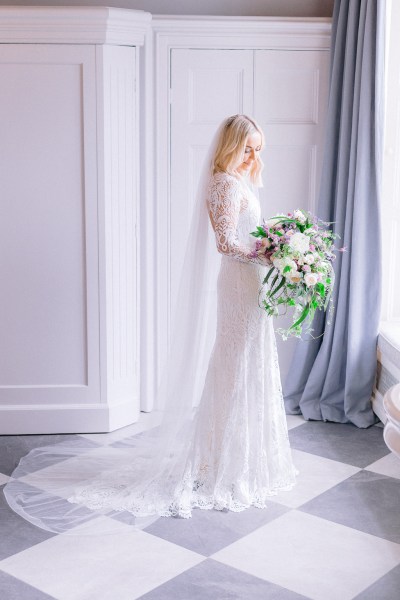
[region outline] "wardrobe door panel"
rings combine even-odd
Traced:
[[[263,173],[264,187],[260,192],[262,214],[267,217],[283,212],[290,212],[297,207],[316,212],[323,153],[324,130],[328,98],[329,68],[329,52],[324,50],[311,51],[305,50],[256,50],[254,66],[254,115],[265,132],[266,144],[263,154],[265,168]],[[295,343],[295,339],[284,342],[278,337],[278,348],[282,378],[284,380],[289,370]],[[290,320],[287,316],[275,322],[277,326],[290,326]]]
[[[204,157],[214,133],[221,121],[228,116],[238,113],[251,113],[253,101],[253,50],[213,50],[173,49],[171,60],[171,102],[170,193],[168,205],[168,217],[165,222],[168,226],[163,242],[165,247],[169,252],[168,271],[170,275],[167,285],[169,302],[174,301],[184,257],[182,251],[186,244],[189,226],[198,183],[198,179]]]
[[[98,348],[99,340],[97,218],[96,127],[95,62],[95,46],[10,44],[2,46],[0,56],[2,91],[0,98],[0,110],[3,117],[0,129],[0,160],[1,164],[0,275],[4,284],[0,298],[0,324],[2,333],[0,383],[0,403],[11,405],[44,405],[92,402],[99,393],[99,371]]]
[[[323,51],[256,50],[255,54],[254,75],[254,113],[265,133],[266,145],[263,155],[265,165],[264,176],[264,188],[261,193],[261,200],[268,215],[300,207],[315,211],[322,160],[322,147],[327,101],[329,69],[329,52]]]

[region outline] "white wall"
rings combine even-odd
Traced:
[[[400,270],[398,266],[398,259],[400,251],[400,112],[399,108],[400,90],[400,82],[398,65],[400,60],[400,40],[398,34],[400,22],[400,4],[397,0],[393,0],[387,3],[388,10],[387,14],[386,61],[386,104],[385,109],[384,148],[382,167],[382,208],[381,213],[383,264],[382,299],[381,318],[385,321],[400,323]],[[392,328],[392,334],[396,330]]]
[[[334,0],[0,0],[0,5],[49,6],[105,6],[144,10],[154,14],[189,15],[263,16],[292,17],[331,17],[332,13]]]

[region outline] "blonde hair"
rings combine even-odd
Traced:
[[[218,141],[212,164],[213,174],[220,172],[225,172],[233,175],[237,175],[237,167],[243,162],[245,151],[247,137],[255,132],[259,133],[261,137],[261,146],[264,147],[264,135],[258,124],[252,119],[245,115],[238,114],[227,118],[223,126]],[[251,182],[258,187],[262,187],[261,171],[264,165],[259,155],[257,157],[249,173]]]

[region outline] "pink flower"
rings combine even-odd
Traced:
[[[311,272],[311,267],[309,265],[305,264],[302,268],[303,271],[306,272]]]
[[[311,251],[314,251],[315,250],[315,246],[312,244],[311,243],[309,247]]]

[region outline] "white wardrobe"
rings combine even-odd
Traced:
[[[266,133],[264,186],[260,197],[264,216],[299,207],[315,210],[322,154],[329,71],[330,22],[326,20],[247,18],[165,18],[138,11],[101,8],[18,8],[0,7],[0,157],[1,173],[0,226],[0,434],[47,433],[111,431],[138,420],[140,410],[152,411],[162,362],[168,345],[170,310],[182,263],[182,256],[201,159],[216,127],[224,117],[241,112],[255,116]],[[293,346],[289,343],[279,345],[282,373],[286,374]]]
[[[170,310],[180,277],[183,258],[181,249],[185,247],[200,165],[212,136],[219,124],[226,116],[243,113],[253,116],[265,131],[266,146],[262,156],[265,166],[263,177],[265,186],[260,190],[262,214],[267,217],[300,207],[315,212],[321,171],[325,118],[328,104],[330,25],[326,20],[227,19],[169,20],[154,17],[153,24],[156,39],[158,147],[170,149],[158,152],[158,207],[160,251],[158,257],[160,283],[167,301],[159,304],[159,352],[165,351],[168,345]],[[287,376],[294,347],[294,340],[277,340],[282,378]],[[169,102],[169,114],[164,108]]]
[[[139,319],[139,247],[136,240],[139,216],[138,55],[151,19],[147,13],[114,9],[18,8],[0,8],[0,170],[0,282],[0,434],[110,431],[137,420],[139,415]]]

